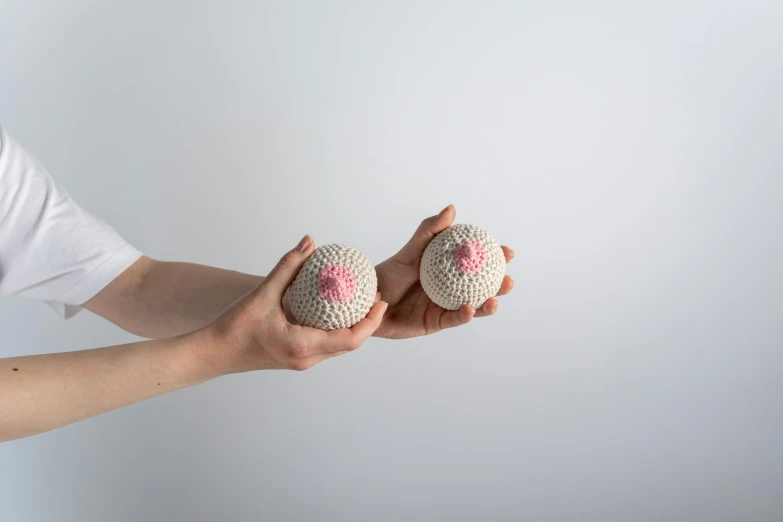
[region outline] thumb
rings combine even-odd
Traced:
[[[456,212],[453,205],[449,205],[438,214],[423,220],[409,241],[396,255],[399,260],[408,263],[417,263],[421,257],[425,249],[434,236],[449,227],[453,222],[456,216]]]
[[[262,284],[266,294],[273,298],[275,302],[280,303],[286,290],[293,282],[296,276],[303,265],[312,252],[314,244],[309,235],[306,235],[293,250],[287,252],[270,272]]]

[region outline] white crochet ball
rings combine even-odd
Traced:
[[[420,276],[422,287],[431,300],[441,307],[450,310],[458,310],[466,303],[477,309],[489,298],[496,295],[500,288],[505,274],[505,256],[499,243],[486,231],[473,225],[459,224],[448,228],[434,237],[426,248],[422,257],[420,269]]]
[[[369,259],[357,250],[343,245],[331,244],[317,248],[307,260],[296,277],[289,290],[289,303],[291,311],[299,324],[326,330],[351,327],[366,317],[374,302],[377,291],[377,278],[375,269]]]

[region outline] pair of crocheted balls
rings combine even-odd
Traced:
[[[377,291],[377,276],[374,267],[367,257],[351,247],[335,244],[318,247],[305,263],[289,289],[289,303],[292,312],[299,324],[326,330],[351,327],[366,317],[374,302]],[[427,246],[421,259],[420,278],[423,289],[432,301],[445,309],[456,310],[466,303],[477,308],[499,291],[505,272],[505,257],[499,244],[489,233],[472,225],[455,225],[439,233]]]

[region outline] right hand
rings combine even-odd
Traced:
[[[380,325],[388,303],[381,301],[375,303],[366,318],[349,329],[339,329],[328,331],[292,324],[287,320],[282,304],[283,296],[306,260],[314,250],[314,244],[310,236],[305,236],[296,248],[288,252],[279,262],[260,285],[232,305],[205,329],[212,347],[207,357],[210,365],[224,373],[232,373],[265,369],[288,369],[300,371],[305,370],[326,359],[356,350]]]

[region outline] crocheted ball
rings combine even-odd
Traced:
[[[505,256],[499,243],[486,231],[473,225],[459,224],[448,228],[435,236],[426,248],[422,257],[420,268],[420,276],[422,287],[431,300],[445,309],[456,310],[466,303],[477,309],[489,298],[496,295],[500,288],[505,274]]]
[[[299,324],[326,330],[351,327],[366,317],[374,302],[377,291],[377,278],[374,266],[363,254],[352,248],[342,245],[332,244],[319,247],[307,260],[296,277],[289,290],[289,303],[291,311]]]

